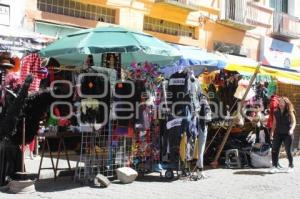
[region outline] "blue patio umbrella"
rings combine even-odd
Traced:
[[[176,48],[177,48],[182,56],[181,57],[178,61],[172,64],[167,65],[163,66],[160,72],[164,74],[165,77],[170,77],[170,76],[178,71],[182,70],[186,68],[190,68],[193,69],[195,74],[197,75],[201,74],[206,68],[208,71],[212,71],[222,69],[226,66],[226,62],[218,56],[212,53],[209,53],[204,50],[203,49],[191,46],[186,46],[171,44]]]

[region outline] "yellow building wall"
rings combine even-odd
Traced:
[[[125,27],[141,31],[143,32],[144,16],[147,16],[188,26],[195,27],[195,35],[196,39],[171,35],[148,31],[144,31],[165,41],[173,43],[196,46],[206,49],[209,51],[213,51],[213,45],[215,41],[220,41],[241,46],[246,46],[250,51],[250,56],[255,59],[258,59],[259,43],[259,39],[257,36],[247,35],[245,31],[226,26],[225,26],[214,21],[221,17],[220,16],[221,11],[219,9],[221,0],[202,0],[198,12],[190,12],[189,10],[179,7],[170,5],[154,3],[154,0],[135,0],[137,1],[125,0],[121,1],[115,0],[104,0],[100,1],[94,0],[83,1],[85,2],[119,9],[119,20],[118,24]],[[200,23],[199,18],[204,15],[206,19],[205,23]],[[261,32],[266,32],[265,28],[258,30]],[[254,35],[260,35],[257,31]],[[261,2],[265,5],[267,2]]]
[[[144,16],[147,16],[188,26],[195,27],[195,38],[183,37],[171,35],[148,31],[145,31],[165,41],[180,44],[196,46],[206,49],[209,51],[213,51],[213,45],[215,41],[220,41],[246,47],[250,50],[251,57],[256,59],[258,56],[259,39],[255,36],[267,30],[265,29],[260,29],[259,32],[253,32],[253,34],[249,34],[244,31],[223,25],[216,22],[220,17],[220,0],[201,0],[201,5],[198,12],[191,12],[187,9],[176,6],[154,3],[154,0],[78,0],[83,3],[99,5],[100,6],[112,8],[117,10],[116,23],[119,25],[132,29],[143,31]],[[42,12],[37,10],[37,0],[27,0],[27,12],[28,20],[32,21],[37,20],[80,27],[89,28],[100,26],[105,26],[110,25],[105,23],[50,13]]]

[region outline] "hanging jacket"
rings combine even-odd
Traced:
[[[200,128],[203,130],[208,123],[212,121],[212,112],[210,106],[206,97],[207,96],[202,95],[198,97],[201,99],[200,100],[200,104],[201,108],[199,113],[200,119]]]
[[[40,84],[41,80],[42,79],[46,77],[46,75],[41,72],[41,60],[40,56],[36,53],[32,53],[22,58],[21,63],[21,69],[20,78],[18,83],[21,84],[25,81],[26,77],[28,74],[32,74],[34,79],[33,80],[32,84],[30,86],[29,91],[38,91],[39,89]]]
[[[188,78],[188,90],[192,105],[192,109],[193,113],[194,111],[196,112],[200,111],[200,105],[199,94],[202,93],[202,90],[200,86],[199,80],[196,78],[191,76],[191,77]]]

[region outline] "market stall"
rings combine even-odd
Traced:
[[[65,129],[81,134],[81,138],[79,151],[80,155],[79,162],[84,164],[83,168],[79,163],[76,169],[75,179],[86,182],[98,173],[104,174],[108,177],[115,177],[116,168],[127,166],[139,167],[144,160],[154,157],[153,152],[157,156],[155,160],[159,161],[159,152],[155,152],[155,148],[159,148],[159,142],[152,148],[152,140],[155,140],[152,133],[156,127],[152,121],[157,90],[160,86],[162,79],[158,70],[159,65],[163,65],[179,59],[179,54],[175,48],[147,34],[131,31],[118,27],[108,27],[81,31],[64,37],[41,51],[41,55],[57,60],[63,67],[54,67],[50,64],[46,65],[49,71],[48,86],[59,86],[57,84],[68,82],[68,93],[73,93],[63,100],[61,96],[55,96],[66,102],[56,104],[56,108],[60,110],[55,122],[50,126],[61,126],[62,115],[65,115],[62,106],[68,102],[68,106],[73,110],[71,119],[64,124]],[[58,70],[62,73],[69,73],[69,77],[61,75],[57,75]],[[76,85],[75,87],[69,85]]]
[[[231,93],[232,97],[229,98],[229,106],[225,101],[225,106],[231,107],[228,115],[232,115],[231,111],[235,109],[237,114],[235,118],[230,123],[226,125],[226,132],[219,141],[220,144],[214,146],[215,155],[211,165],[216,166],[218,165],[221,154],[228,138],[231,133],[236,131],[240,132],[244,131],[240,128],[246,125],[245,121],[250,121],[253,127],[248,130],[246,135],[250,136],[249,132],[256,132],[256,139],[254,139],[253,143],[258,143],[261,130],[266,135],[262,142],[271,144],[268,140],[268,131],[272,126],[269,119],[268,124],[259,124],[259,128],[255,122],[253,126],[253,117],[251,114],[257,115],[257,114],[261,115],[265,118],[272,118],[272,111],[276,108],[272,106],[272,101],[276,100],[276,89],[277,82],[281,82],[297,84],[298,80],[300,76],[298,72],[282,68],[275,69],[267,66],[261,66],[257,63],[247,58],[239,57],[228,55],[221,55],[226,58],[228,63],[225,69],[229,71],[238,71],[239,75],[237,77],[233,77],[230,81],[235,84],[235,88],[224,92]],[[221,162],[230,164],[229,156],[233,156],[236,160],[244,157],[239,156],[236,148],[251,155],[251,151],[247,151],[246,147],[249,146],[246,142],[241,147],[239,143],[235,143],[232,147],[236,150],[233,154],[223,152],[223,157]],[[207,148],[207,152],[212,143],[219,132],[223,130],[224,126],[221,125],[217,130]],[[216,90],[220,90],[220,86],[217,82],[216,89],[212,89],[214,94]],[[249,161],[244,161],[245,165],[253,165],[250,159]],[[264,164],[265,166],[270,165],[270,151],[268,157],[269,162]],[[250,73],[254,74],[250,80],[246,78]],[[240,165],[237,167],[241,167],[241,164],[236,164],[237,161],[234,161],[233,165]],[[248,111],[243,112],[243,107],[247,107]],[[268,78],[261,79],[262,75]],[[239,106],[233,107],[235,106],[237,101]],[[243,114],[244,119],[242,119],[241,110]],[[210,83],[215,84],[215,80]],[[256,111],[257,107],[259,107],[259,111]],[[233,149],[228,146],[227,149]],[[208,152],[211,157],[212,153]],[[212,100],[216,100],[213,96]],[[245,136],[243,140],[245,141]],[[229,145],[233,143],[228,143]]]
[[[168,76],[172,76],[176,72],[187,68],[191,71],[201,71],[199,80],[203,92],[208,98],[213,116],[212,120],[209,125],[208,143],[205,150],[205,154],[206,163],[211,163],[211,165],[216,166],[221,162],[229,167],[241,168],[243,166],[254,166],[249,155],[255,154],[251,152],[255,143],[262,143],[255,146],[264,147],[264,154],[268,154],[267,161],[256,165],[266,166],[270,165],[270,152],[266,151],[270,148],[269,131],[271,127],[270,120],[266,123],[256,123],[257,117],[264,117],[266,122],[268,117],[272,118],[272,112],[275,108],[272,105],[276,99],[276,90],[277,82],[281,82],[296,85],[300,76],[297,70],[293,70],[286,68],[281,68],[262,66],[257,62],[248,58],[217,53],[213,54],[215,58],[215,65],[210,68],[203,63],[199,65],[191,61],[182,67],[179,63],[171,68],[166,68],[162,71]],[[226,63],[216,71],[218,63]],[[207,58],[213,56],[203,56]],[[229,158],[232,157],[233,163]],[[181,139],[185,139],[183,135]],[[265,157],[257,157],[262,159]]]

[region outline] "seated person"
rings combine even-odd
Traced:
[[[250,120],[254,128],[255,128],[256,140],[255,142],[257,143],[264,142],[270,144],[270,139],[268,129],[266,128],[266,124],[267,118],[262,111],[262,107],[260,104],[256,104],[255,106],[254,104],[254,108],[250,118]],[[260,132],[263,131],[265,135],[265,137],[264,141],[262,140],[260,140]]]

